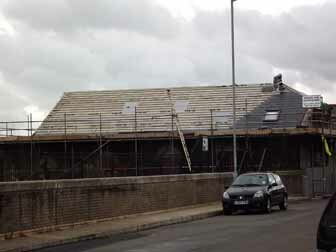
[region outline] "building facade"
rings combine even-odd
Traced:
[[[205,86],[191,87],[187,87],[129,90],[72,92],[65,93],[60,100],[38,128],[34,129],[32,121],[26,123],[28,136],[15,136],[15,126],[7,127],[5,136],[0,138],[0,180],[5,181],[99,177],[139,176],[198,173],[223,172],[233,172],[232,129],[233,120],[232,111],[232,86]],[[336,127],[334,106],[324,106],[318,109],[308,109],[302,107],[302,93],[284,84],[252,84],[236,86],[237,111],[237,152],[239,173],[251,171],[275,171],[286,176],[296,176],[302,178],[301,184],[292,190],[313,194],[329,192],[335,189],[335,140]],[[183,133],[191,164],[190,170],[178,130]]]

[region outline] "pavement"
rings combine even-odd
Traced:
[[[10,252],[38,250],[44,248],[56,247],[54,251],[59,251],[56,246],[62,246],[73,243],[79,243],[85,241],[96,239],[102,240],[107,239],[115,239],[124,235],[134,235],[147,230],[164,226],[181,223],[199,220],[220,215],[222,215],[222,208],[220,202],[212,203],[213,204],[200,205],[189,207],[149,213],[129,216],[125,218],[118,218],[107,221],[75,226],[75,227],[62,230],[55,230],[50,232],[38,233],[37,232],[25,233],[25,237],[19,237],[14,239],[4,240],[0,240],[0,252]],[[290,204],[301,203],[307,202],[308,199],[301,197],[292,197],[288,200]],[[71,251],[81,251],[72,249]],[[114,250],[118,252],[123,250]],[[179,252],[184,250],[175,250]]]

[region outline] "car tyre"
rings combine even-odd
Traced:
[[[267,197],[266,200],[265,204],[264,213],[269,214],[272,212],[272,208],[271,201],[270,197]]]
[[[288,206],[288,199],[287,195],[284,195],[283,198],[282,204],[281,202],[279,205],[280,210],[284,210],[283,211],[287,210]]]

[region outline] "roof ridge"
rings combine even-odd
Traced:
[[[157,90],[177,89],[196,88],[213,88],[228,87],[232,87],[232,85],[231,84],[227,85],[223,85],[213,84],[215,85],[209,84],[211,85],[191,85],[177,86],[157,87],[139,88],[135,88],[115,89],[110,89],[90,90],[84,90],[72,91],[64,92],[65,94],[74,93],[83,93],[102,92],[117,92],[128,91]],[[244,83],[240,84],[236,84],[236,86],[240,87],[257,86],[267,86],[274,85],[271,83]]]

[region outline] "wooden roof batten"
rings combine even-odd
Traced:
[[[279,128],[275,129],[256,129],[245,131],[247,130],[237,130],[236,132],[238,137],[247,137],[245,136],[254,137],[260,137],[288,135],[322,135],[323,133],[330,137],[336,137],[336,130],[332,130],[332,131],[320,128]],[[21,142],[22,143],[26,142],[28,143],[32,141],[37,142],[62,142],[65,140],[70,141],[96,141],[100,136],[96,134],[89,135],[72,135],[64,136],[66,135],[32,136],[16,136],[0,137],[0,144]],[[114,140],[118,141],[129,140],[133,140],[136,136],[138,140],[139,139],[167,139],[171,138],[171,132],[137,132],[137,134],[133,133],[111,134],[105,134],[101,136],[105,140]],[[205,130],[207,131],[184,132],[186,140],[187,139],[203,136],[214,137],[225,137],[232,136],[232,130],[225,130],[216,132],[212,134],[211,130]],[[175,131],[175,136],[177,139],[177,135]]]
[[[156,88],[154,89],[114,90],[69,92],[64,95],[41,124],[32,136],[9,136],[0,138],[0,142],[55,141],[71,140],[76,141],[90,141],[98,138],[122,140],[135,138],[164,138],[171,137],[173,132],[177,136],[176,129],[172,128],[173,113],[171,111],[166,88]],[[323,129],[307,126],[303,126],[302,121],[307,110],[302,108],[302,93],[286,85],[284,92],[278,92],[273,89],[273,84],[260,84],[237,85],[236,91],[237,123],[237,134],[241,136],[249,135],[262,136],[287,134],[291,135],[328,133],[330,135],[336,135],[335,130]],[[232,99],[231,86],[187,86],[170,88],[171,97],[176,106],[182,130],[187,138],[201,136],[227,136],[232,135]],[[280,116],[278,121],[274,123],[267,123],[263,122],[267,110],[275,110],[280,111]]]
[[[154,89],[116,90],[69,92],[64,94],[60,100],[45,119],[35,133],[36,136],[49,135],[62,135],[66,129],[66,135],[89,135],[101,133],[105,134],[128,133],[135,131],[142,132],[164,132],[171,131],[172,113],[170,107],[166,88],[156,88]],[[231,86],[188,86],[170,88],[171,98],[177,108],[180,124],[184,132],[191,132],[213,128],[217,130],[227,130],[231,128],[233,120],[232,111],[232,99]],[[254,120],[258,122],[258,126],[249,124],[248,128],[258,128],[262,126],[262,119],[266,109],[278,109],[291,116],[280,119],[277,128],[297,127],[297,117],[295,113],[302,114],[301,99],[302,94],[288,87],[285,92],[280,93],[273,90],[273,84],[251,84],[249,85],[237,85],[236,92],[237,122],[237,128],[245,128],[245,118],[247,114]]]

